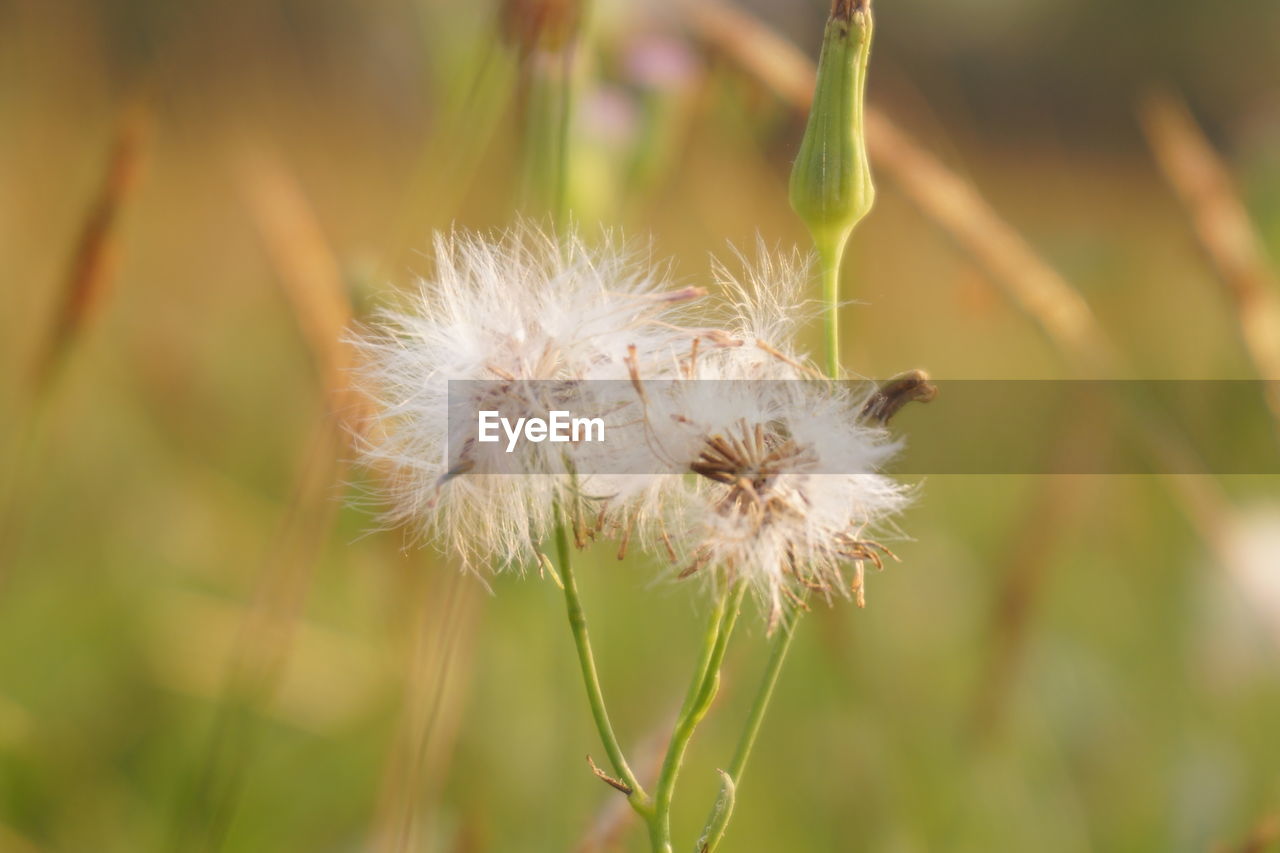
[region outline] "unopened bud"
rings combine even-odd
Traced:
[[[872,208],[874,193],[865,140],[863,115],[866,79],[873,25],[869,0],[835,0],[825,28],[818,69],[816,87],[803,139],[790,178],[789,194],[792,207],[808,226],[817,244],[839,251],[855,224]]]

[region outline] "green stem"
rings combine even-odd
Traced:
[[[569,157],[570,133],[572,121],[574,60],[577,46],[571,43],[565,47],[562,59],[563,65],[561,69],[559,99],[559,124],[558,131],[559,143],[556,153],[556,185],[554,190],[553,213],[555,226],[558,233],[563,233],[567,225],[570,211],[569,200],[570,164]]]
[[[738,784],[758,734],[796,630],[799,612],[796,616],[782,627],[781,633],[773,641],[773,646],[762,679],[751,708],[746,726],[740,738],[728,771],[731,778]]]
[[[863,104],[872,26],[868,3],[861,3],[847,17],[835,18],[836,5],[825,31],[814,102],[788,190],[792,206],[809,227],[818,254],[822,292],[824,340],[823,350],[826,376],[834,380],[840,375],[839,319],[839,277],[844,248],[852,229],[871,207],[875,196],[865,146]],[[723,771],[721,792],[698,843],[698,853],[712,853],[724,836],[740,782],[789,651],[800,615],[797,609],[776,638],[728,771]]]
[[[652,811],[650,801],[627,762],[612,728],[600,685],[588,632],[587,623],[580,599],[572,564],[570,545],[562,510],[557,509],[559,517],[555,532],[555,539],[560,565],[560,575],[563,586],[568,619],[577,652],[593,718],[614,772],[633,791],[627,797],[634,809],[648,820]]]
[[[720,669],[740,608],[746,585],[736,580],[719,598],[708,625],[700,658],[670,741],[655,793],[655,822],[657,829],[654,846],[655,853],[668,853],[671,849],[670,813],[676,782],[686,750],[696,727],[708,711],[718,689],[720,678]]]
[[[798,611],[794,618],[785,622],[779,635],[774,639],[772,649],[761,681],[751,707],[745,727],[741,735],[728,770],[724,772],[721,800],[711,814],[699,848],[699,853],[711,853],[717,846],[725,833],[738,785],[758,735],[794,635],[799,615]]]
[[[535,55],[530,66],[526,123],[524,130],[524,207],[541,215],[549,214],[556,232],[562,234],[568,222],[570,211],[570,153],[576,45],[570,41],[557,52]]]
[[[778,636],[773,641],[770,655],[729,768],[723,772],[721,795],[708,820],[697,853],[710,853],[715,850],[726,830],[742,775],[757,738],[792,641],[801,612],[797,610],[793,617],[785,621]],[[846,234],[814,239],[819,258],[824,310],[824,352],[827,377],[834,379],[839,376],[839,275]]]
[[[839,374],[840,357],[839,340],[839,277],[845,242],[843,236],[814,241],[818,252],[822,291],[824,334],[824,356],[825,370],[829,378],[837,378]]]
[[[790,647],[801,612],[797,610],[792,618],[784,622],[780,633],[775,639],[759,686],[729,768],[724,774],[721,795],[708,819],[697,853],[712,853],[723,837],[730,819],[739,783],[760,729]],[[839,274],[845,240],[842,236],[815,240],[819,258],[824,308],[824,350],[827,376],[833,379],[839,375]]]

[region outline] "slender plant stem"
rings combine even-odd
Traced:
[[[839,284],[840,270],[844,249],[844,240],[842,237],[816,240],[816,247],[818,251],[822,292],[824,331],[824,361],[827,377],[838,378],[840,361],[839,332]]]
[[[797,611],[791,619],[785,620],[778,635],[774,638],[770,655],[729,768],[725,771],[721,797],[709,816],[698,853],[712,853],[725,833],[741,778],[759,732],[783,666],[788,654],[801,612]],[[815,239],[819,260],[824,312],[824,350],[826,375],[833,379],[838,377],[840,368],[839,345],[839,276],[846,234]]]
[[[574,95],[577,46],[572,40],[556,53],[535,56],[531,66],[526,120],[524,129],[523,202],[526,208],[540,215],[549,215],[555,232],[562,233],[568,224],[571,210],[571,131]]]
[[[799,611],[793,618],[785,621],[778,635],[773,641],[772,649],[733,757],[727,771],[721,771],[724,778],[721,797],[708,819],[707,827],[700,842],[699,853],[710,853],[716,849],[726,830],[741,777],[757,737],[791,644],[797,626]]]
[[[772,649],[759,687],[751,708],[746,725],[741,735],[728,771],[736,786],[740,779],[753,747],[796,630],[799,613],[795,617],[784,624],[778,636],[774,639]]]
[[[553,212],[555,227],[558,232],[563,232],[567,225],[570,212],[570,194],[569,153],[572,118],[575,58],[576,54],[576,44],[571,43],[564,48],[560,72],[558,100],[559,118],[557,131],[558,143],[555,160],[556,180],[553,203]]]
[[[559,517],[555,532],[555,539],[560,566],[560,575],[563,586],[568,620],[576,648],[593,718],[614,772],[632,791],[628,798],[633,808],[648,820],[652,810],[650,801],[627,762],[612,728],[600,685],[588,632],[587,622],[581,603],[572,564],[571,551],[563,511],[558,509]]]
[[[720,595],[708,625],[700,658],[670,741],[655,793],[655,821],[659,833],[654,846],[655,853],[668,853],[671,849],[670,813],[677,777],[687,748],[696,727],[709,709],[718,689],[720,678],[720,669],[740,608],[746,586],[740,581],[736,581]]]

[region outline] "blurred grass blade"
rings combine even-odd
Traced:
[[[1113,373],[1123,365],[1090,307],[1079,292],[1037,254],[1031,245],[990,206],[972,184],[951,171],[881,113],[869,109],[866,123],[872,156],[917,205],[976,260],[1011,301],[1040,326],[1045,335],[1087,375]]]
[[[1262,242],[1244,204],[1235,189],[1229,171],[1202,132],[1185,103],[1169,92],[1151,94],[1141,106],[1142,123],[1156,160],[1192,220],[1195,233],[1230,298],[1244,344],[1260,378],[1270,380],[1268,402],[1280,430],[1280,283],[1268,262]]]
[[[1042,595],[1049,580],[1049,570],[1061,545],[1071,534],[1073,524],[1096,478],[1077,476],[1036,477],[1030,485],[1034,492],[1011,526],[1004,557],[996,568],[997,589],[989,625],[989,637],[976,687],[971,726],[976,741],[988,744],[1001,728],[1038,612]],[[1055,441],[1053,455],[1067,460],[1087,452],[1085,445],[1096,440],[1097,422],[1090,411],[1076,412]]]
[[[279,160],[260,147],[246,146],[240,151],[237,166],[239,187],[279,281],[297,320],[320,375],[330,409],[346,429],[357,435],[367,423],[368,403],[351,384],[350,372],[356,362],[355,350],[346,337],[354,314],[341,266],[300,186]]]
[[[341,478],[341,439],[331,422],[318,423],[306,447],[290,500],[268,547],[256,589],[235,644],[207,746],[197,764],[197,776],[177,806],[172,836],[177,850],[220,850],[230,829],[256,744],[257,713],[272,699],[286,665],[315,566],[320,557],[338,507],[332,485]]]
[[[255,745],[255,712],[271,700],[286,663],[314,569],[329,535],[338,505],[334,486],[342,481],[346,469],[343,450],[344,436],[361,425],[361,403],[349,389],[347,373],[353,362],[352,348],[344,338],[352,313],[338,263],[300,190],[278,163],[257,149],[246,149],[238,162],[240,186],[270,258],[314,357],[328,408],[335,417],[317,422],[307,443],[284,516],[279,521],[229,664],[227,680],[199,777],[177,814],[176,838],[183,848],[220,849],[229,830]]]
[[[523,208],[535,216],[550,215],[558,230],[565,226],[572,207],[572,125],[574,108],[576,61],[584,13],[582,0],[505,0],[502,11],[503,33],[519,57],[518,106],[521,114],[523,163],[521,196]]]
[[[495,39],[478,47],[481,55],[468,83],[459,87],[461,95],[442,107],[441,129],[425,144],[409,170],[404,190],[396,200],[396,212],[387,230],[389,237],[374,275],[380,280],[406,249],[417,249],[424,233],[453,219],[460,203],[470,192],[480,166],[512,97],[516,78],[515,65]]]
[[[18,492],[44,456],[42,421],[61,367],[100,309],[116,271],[119,252],[118,224],[122,211],[140,178],[149,125],[149,113],[140,101],[125,108],[113,142],[99,192],[86,211],[76,243],[69,260],[67,273],[59,288],[54,316],[37,346],[29,378],[25,410],[20,411],[15,426],[0,433],[0,546],[0,583],[4,583],[21,534],[19,519]]]
[[[87,210],[65,279],[59,292],[57,308],[35,362],[32,374],[32,391],[37,396],[47,393],[59,367],[102,305],[117,268],[119,249],[118,225],[121,212],[137,184],[141,171],[150,118],[146,108],[140,101],[126,108],[116,135],[98,194]]]
[[[476,627],[478,584],[461,572],[435,572],[420,583],[420,566],[408,566],[414,576],[403,580],[414,617],[410,638],[400,722],[391,743],[381,791],[367,849],[392,853],[406,853],[424,848],[423,829],[431,813],[434,798],[445,779],[462,716],[472,635]]]

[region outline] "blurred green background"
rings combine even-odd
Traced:
[[[495,3],[433,0],[14,0],[0,4],[0,420],[4,432],[0,538],[0,851],[591,850],[598,826],[619,832],[603,849],[643,849],[642,827],[610,824],[621,799],[590,775],[582,755],[599,755],[557,589],[533,576],[493,578],[492,592],[401,532],[378,530],[369,476],[351,470],[323,388],[344,363],[325,337],[347,296],[359,317],[428,271],[432,228],[506,224],[519,198],[521,84]],[[903,561],[869,579],[868,609],[820,608],[804,621],[741,791],[724,850],[1259,850],[1280,835],[1280,496],[1276,477],[928,477],[894,547]],[[1083,296],[1135,376],[1166,379],[1256,377],[1231,298],[1147,145],[1136,115],[1150,86],[1180,91],[1226,161],[1262,243],[1280,256],[1280,3],[879,0],[871,99],[965,180]],[[576,215],[648,242],[681,282],[705,282],[708,254],[754,241],[808,247],[784,190],[803,119],[711,37],[694,4],[598,1],[581,46],[572,174]],[[893,175],[879,172],[879,203],[857,232],[846,268],[845,367],[875,377],[921,366],[940,378],[1076,377],[1082,367],[1004,297],[989,264],[937,224]],[[616,563],[607,544],[585,557],[579,577],[616,726],[641,765],[663,741],[689,674],[705,605],[695,588],[659,584],[643,556]],[[751,613],[730,651],[721,698],[696,735],[677,797],[677,837],[696,838],[764,659],[763,628]],[[755,0],[742,8],[812,55],[827,9],[819,0]],[[102,191],[113,161],[136,176]],[[93,270],[76,272],[77,247],[89,245]]]

